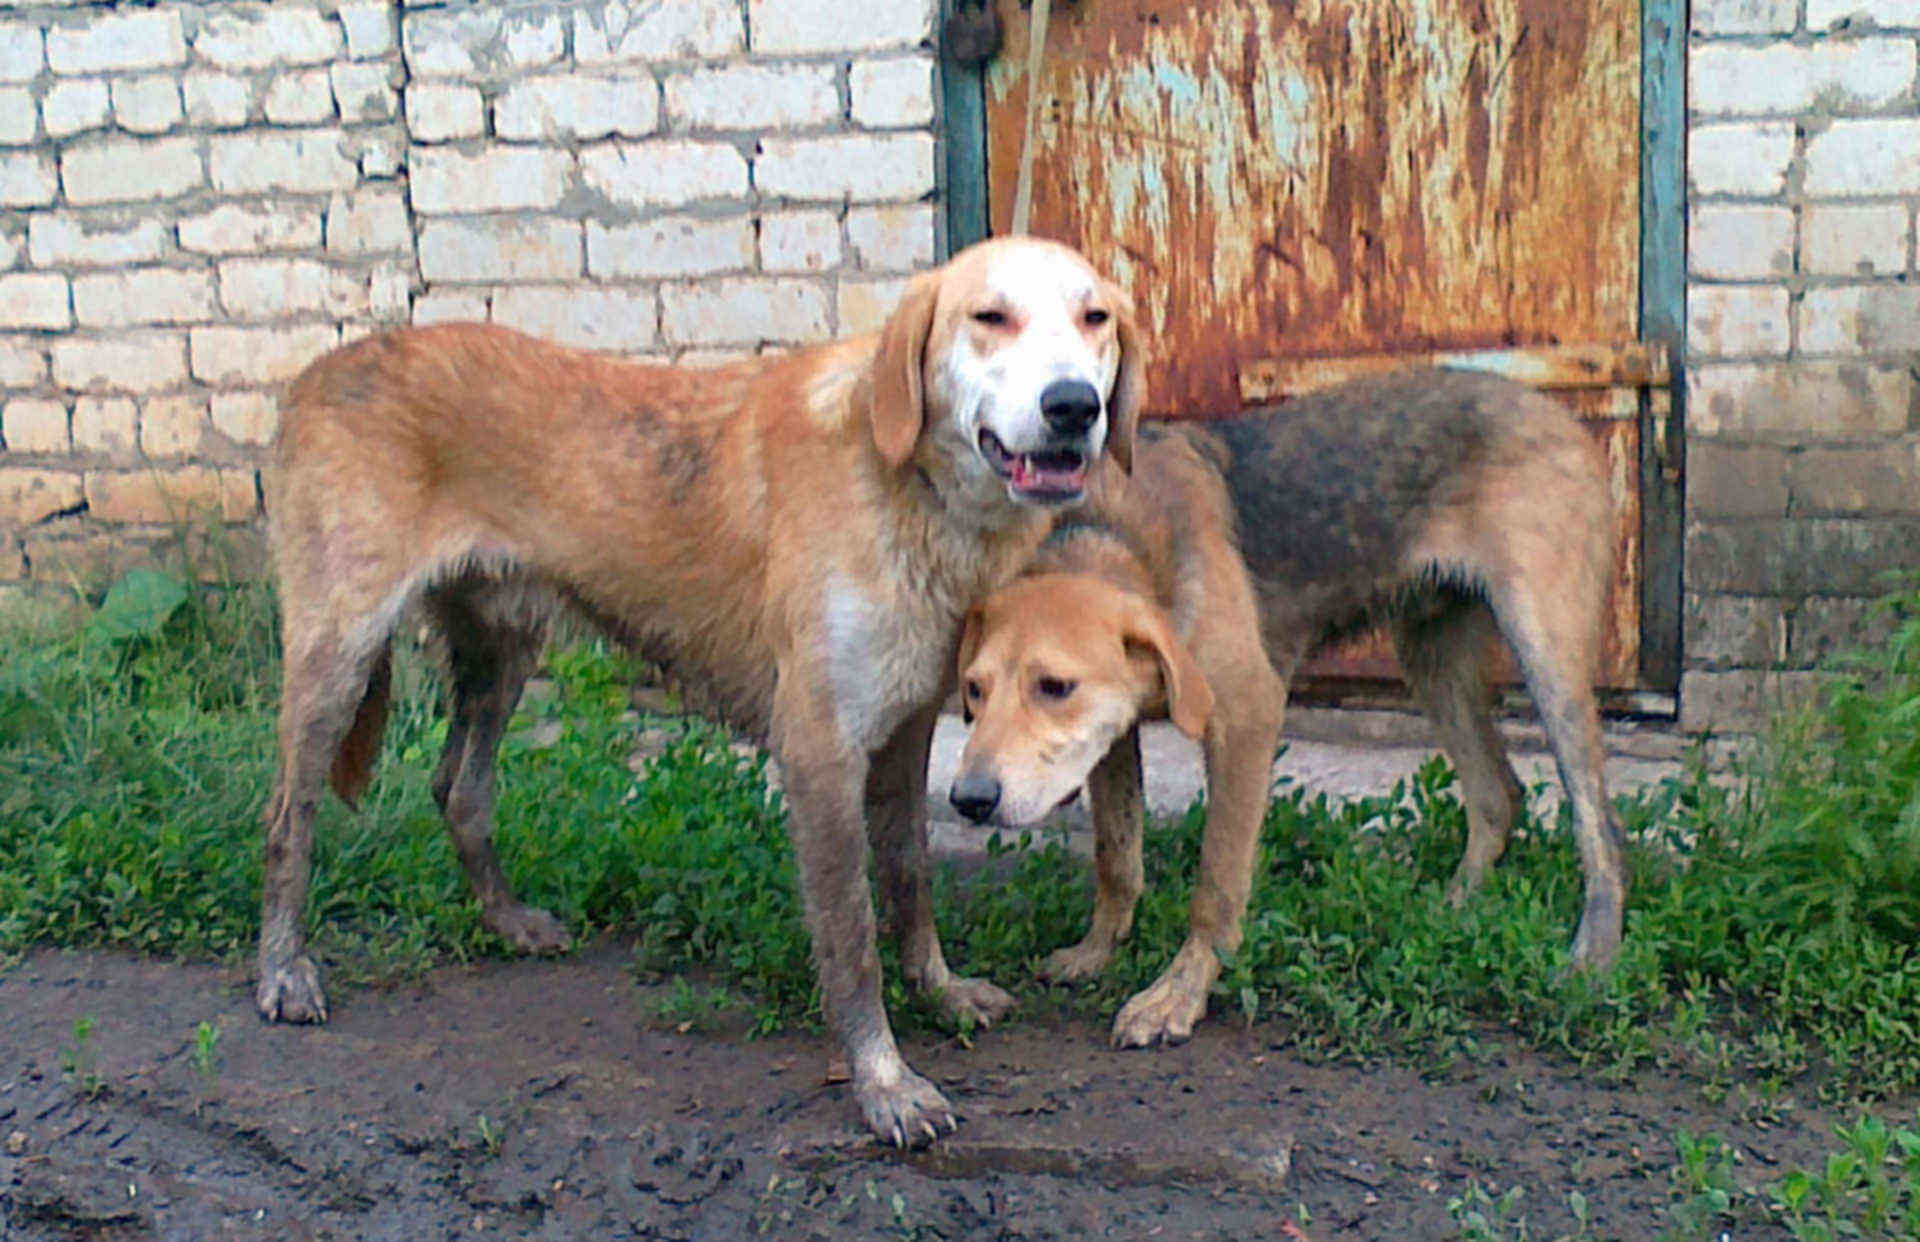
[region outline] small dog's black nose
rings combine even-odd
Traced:
[[[978,774],[965,774],[956,778],[950,790],[950,801],[954,808],[972,822],[983,823],[995,812],[1001,795],[1000,781],[990,775]]]
[[[1102,403],[1099,392],[1088,382],[1078,379],[1059,379],[1047,384],[1039,398],[1040,410],[1049,429],[1060,434],[1080,434],[1090,428],[1100,415]]]

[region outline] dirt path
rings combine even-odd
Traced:
[[[1189,1046],[1155,1053],[1110,1052],[1093,1022],[1036,1017],[979,1037],[971,1050],[933,1039],[910,1040],[909,1059],[946,1086],[968,1117],[962,1132],[927,1154],[898,1157],[865,1139],[843,1087],[823,1085],[824,1040],[800,1035],[750,1041],[736,1031],[681,1031],[659,1020],[659,992],[633,983],[626,947],[604,943],[564,960],[446,968],[401,989],[344,991],[325,1028],[268,1027],[253,1018],[241,972],[94,953],[36,953],[0,978],[0,1237],[119,1239],[745,1238],[1271,1238],[1305,1204],[1309,1239],[1453,1237],[1445,1202],[1473,1177],[1524,1187],[1535,1238],[1573,1228],[1565,1196],[1577,1188],[1591,1203],[1596,1237],[1652,1237],[1661,1227],[1675,1129],[1717,1130],[1745,1153],[1741,1179],[1764,1180],[1777,1162],[1812,1160],[1832,1119],[1809,1108],[1764,1127],[1664,1076],[1619,1091],[1491,1040],[1486,1060],[1439,1082],[1391,1065],[1367,1071],[1307,1064],[1267,1046],[1277,1031],[1214,1019]],[[195,1070],[193,1030],[206,1021],[222,1031],[210,1068]],[[91,1016],[93,1034],[76,1050],[74,1025]]]

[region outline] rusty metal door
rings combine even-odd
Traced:
[[[1031,229],[1079,245],[1133,292],[1153,341],[1149,409],[1171,417],[1203,417],[1273,400],[1356,373],[1422,358],[1498,370],[1554,390],[1579,412],[1607,453],[1619,516],[1619,555],[1603,657],[1606,684],[1623,690],[1649,685],[1641,667],[1641,431],[1645,413],[1665,399],[1667,351],[1641,345],[1641,0],[1055,0],[1039,89]],[[995,0],[1007,40],[984,74],[986,200],[995,233],[1010,217],[1029,91],[1024,66],[1029,14],[1019,0]],[[1311,673],[1350,678],[1392,677],[1391,652],[1375,637],[1323,655]]]

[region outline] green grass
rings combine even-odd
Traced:
[[[1391,795],[1339,803],[1283,787],[1271,805],[1245,942],[1223,974],[1213,1020],[1272,1019],[1268,1030],[1310,1055],[1362,1058],[1399,1051],[1441,1068],[1497,1028],[1621,1079],[1650,1062],[1682,1065],[1711,1093],[1742,1082],[1764,1099],[1810,1077],[1835,1098],[1869,1098],[1920,1086],[1920,594],[1891,601],[1900,618],[1894,641],[1873,665],[1853,665],[1830,701],[1782,725],[1771,759],[1738,794],[1694,774],[1621,806],[1633,842],[1627,939],[1618,969],[1603,983],[1557,982],[1580,906],[1581,880],[1565,824],[1525,826],[1480,898],[1456,911],[1441,896],[1466,832],[1448,769],[1436,760]],[[193,958],[247,953],[258,926],[259,813],[271,780],[277,675],[271,598],[257,587],[194,595],[155,576],[124,582],[88,625],[12,633],[0,684],[0,957],[37,944],[108,945]],[[587,935],[607,929],[636,937],[643,971],[699,970],[748,999],[760,1029],[816,1020],[811,975],[779,799],[714,727],[687,721],[642,782],[627,771],[626,663],[586,644],[552,654],[558,699],[527,707],[503,749],[497,843],[518,891]],[[482,928],[425,785],[444,730],[423,659],[404,651],[381,776],[357,815],[329,799],[318,827],[310,928],[335,981],[378,977],[501,951]],[[1080,935],[1090,902],[1085,871],[1055,842],[1008,855],[990,883],[942,878],[938,904],[950,960],[1006,982],[1026,981],[1040,956]],[[1099,984],[1052,993],[1059,1004],[1105,1016],[1162,967],[1182,937],[1203,816],[1199,808],[1148,827],[1148,884],[1133,936]],[[907,1025],[934,1020],[894,986],[888,1001]],[[561,722],[559,741],[536,746],[527,727],[538,714]]]

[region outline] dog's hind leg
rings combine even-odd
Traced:
[[[1117,945],[1131,930],[1135,907],[1145,884],[1142,856],[1143,782],[1138,724],[1121,735],[1091,773],[1088,786],[1095,837],[1096,888],[1094,908],[1086,936],[1077,944],[1053,952],[1040,967],[1040,976],[1055,982],[1071,982],[1093,977],[1106,967]]]
[[[1494,631],[1491,612],[1477,600],[1448,599],[1437,613],[1402,617],[1394,624],[1394,638],[1401,666],[1415,694],[1432,723],[1441,746],[1459,774],[1468,818],[1468,844],[1447,889],[1448,900],[1457,905],[1473,893],[1504,851],[1523,802],[1523,790],[1514,773],[1491,713],[1491,691],[1480,662]]]

